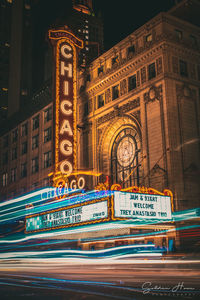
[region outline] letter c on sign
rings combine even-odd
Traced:
[[[68,59],[72,57],[72,54],[71,53],[67,53],[66,52],[67,49],[69,52],[73,51],[72,50],[72,49],[69,45],[65,44],[63,45],[62,45],[61,49],[61,53],[64,57]]]
[[[68,100],[63,100],[61,103],[60,107],[63,114],[67,115],[71,115],[72,113],[72,109],[68,109],[67,111],[66,106],[71,107],[72,107],[72,103]]]
[[[61,173],[63,173],[69,176],[72,172],[73,171],[72,164],[68,161],[67,160],[63,162],[60,164],[60,169]]]

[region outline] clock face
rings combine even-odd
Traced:
[[[134,158],[135,154],[135,144],[133,138],[129,136],[126,136],[122,138],[118,145],[117,150],[117,158],[118,162],[121,166],[125,167],[129,166],[132,162]]]

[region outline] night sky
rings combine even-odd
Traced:
[[[102,17],[104,25],[104,34],[105,50],[107,50],[113,46],[135,30],[160,12],[162,11],[166,11],[172,7],[175,4],[176,0],[105,0],[93,0],[93,6],[95,14],[98,16],[100,12]],[[39,7],[37,10],[36,26],[38,25],[37,35],[41,31],[41,27],[46,33],[49,25],[53,23],[56,19],[60,18],[66,19],[69,12],[69,8],[73,0],[37,0]],[[45,38],[41,36],[42,39]]]
[[[100,10],[104,23],[104,34],[105,50],[107,50],[113,46],[141,26],[146,22],[155,16],[162,11],[167,11],[175,4],[175,0],[113,0],[93,0],[94,8],[96,15]]]

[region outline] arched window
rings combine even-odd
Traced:
[[[116,183],[121,184],[123,188],[134,186],[139,186],[141,174],[140,176],[141,168],[140,164],[141,160],[140,157],[141,145],[139,136],[137,130],[133,127],[129,128],[126,128],[120,131],[116,137],[112,147],[111,154],[111,178],[112,184]]]

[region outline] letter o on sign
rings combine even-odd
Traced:
[[[84,177],[80,177],[78,180],[78,187],[79,189],[83,189],[85,186],[85,178]]]
[[[68,161],[66,160],[60,164],[60,169],[61,173],[63,173],[69,176],[72,172],[73,171],[72,164]]]

